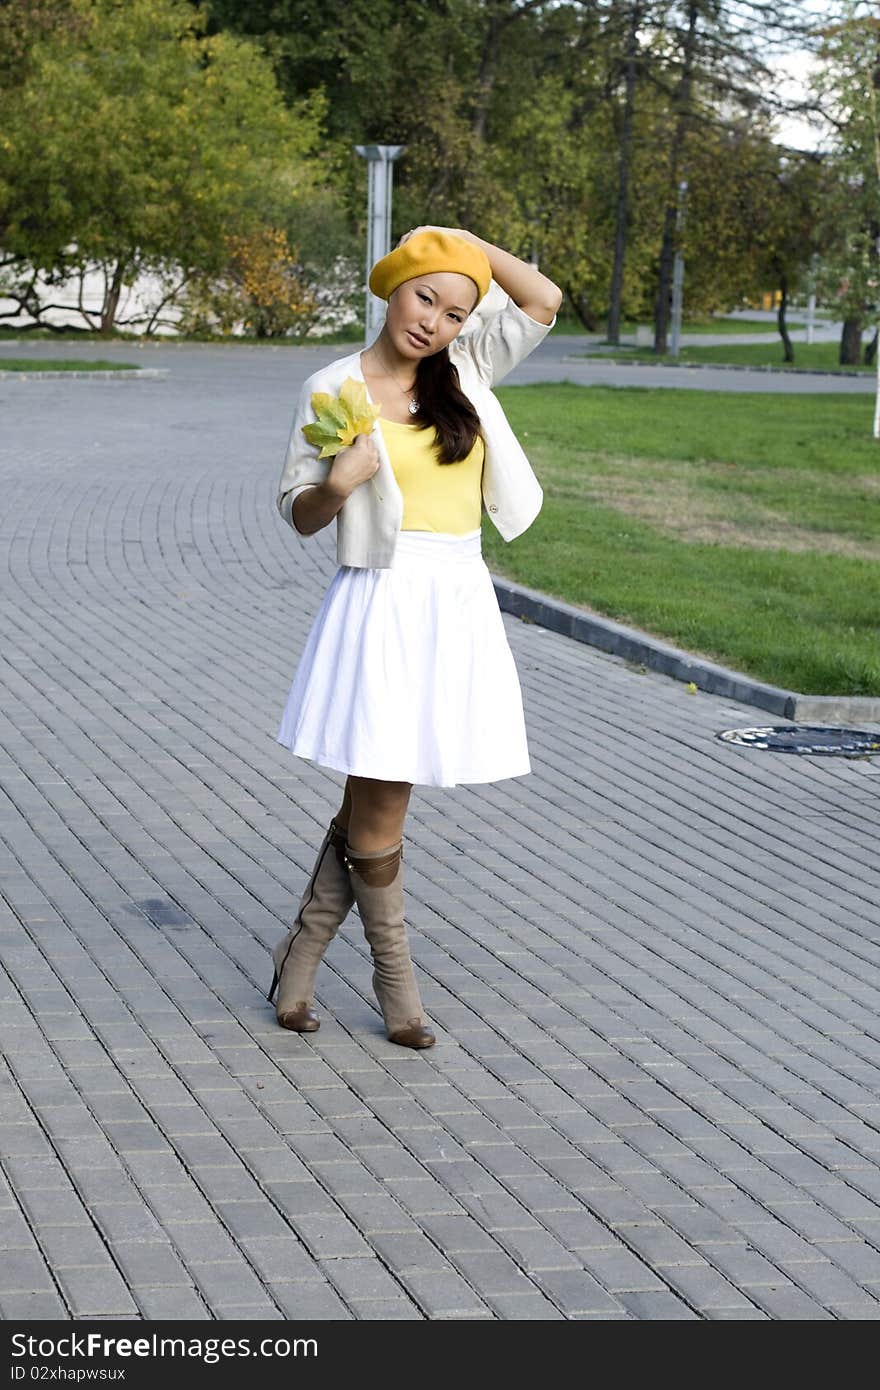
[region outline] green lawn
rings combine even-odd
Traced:
[[[723,364],[769,367],[873,373],[877,369],[873,366],[841,367],[838,360],[838,346],[837,342],[808,344],[793,343],[795,361],[791,364],[784,363],[782,343],[778,336],[764,344],[750,344],[734,343],[710,346],[682,346],[677,360],[670,355],[660,359],[650,348],[622,348],[614,350],[614,358],[656,363],[660,360],[667,362]],[[601,353],[585,353],[581,356],[601,356],[607,360],[613,355],[607,349]]]
[[[735,319],[709,317],[682,323],[682,333],[721,334],[744,334],[751,335],[762,334],[779,336],[775,321],[764,319],[749,319],[744,317]],[[806,326],[804,321],[796,318],[788,321],[788,329],[799,329]]]
[[[38,359],[34,358],[18,359],[0,357],[0,371],[34,372],[45,371],[75,371],[138,370],[137,364],[121,363],[97,360],[55,359]]]
[[[486,561],[500,574],[667,639],[677,645],[774,684],[812,694],[880,694],[880,446],[871,439],[873,399],[867,396],[780,396],[588,387],[563,384],[501,388],[499,395],[546,491],[541,516],[523,536],[507,546],[489,524],[485,529]]]
[[[711,316],[687,321],[682,324],[682,333],[749,335],[761,334],[778,335],[775,322],[764,319],[731,319]],[[557,319],[553,332],[560,334],[583,334],[587,331],[578,320],[568,317]],[[653,324],[638,324],[632,321],[626,321],[621,326],[621,336],[632,339],[638,328],[649,328],[653,333]],[[789,320],[789,328],[798,329],[805,326],[805,322],[799,319]]]
[[[215,334],[191,335],[156,335],[150,337],[120,330],[105,334],[77,329],[61,332],[40,328],[25,330],[0,325],[0,342],[30,343],[35,342],[92,342],[96,343],[121,342],[151,345],[194,343],[208,343],[248,347],[280,347],[319,346],[363,342],[364,332],[362,327],[355,325],[321,337],[300,337],[264,338]]]

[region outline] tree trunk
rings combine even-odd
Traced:
[[[654,352],[661,355],[667,352],[678,217],[680,174],[684,145],[690,122],[690,96],[695,55],[699,4],[698,0],[688,0],[688,26],[684,50],[684,64],[675,102],[678,112],[669,165],[669,200],[665,209],[655,310],[655,331]]]
[[[517,6],[512,0],[488,0],[488,27],[481,55],[477,83],[477,95],[473,113],[472,131],[480,139],[485,139],[490,99],[495,84],[498,59],[502,35],[505,28],[531,11],[540,8],[547,0],[525,0]]]
[[[784,362],[794,364],[794,351],[788,331],[786,320],[786,315],[788,300],[787,276],[781,272],[779,279],[780,300],[777,312],[777,322],[778,330],[782,339],[784,350]]]
[[[862,324],[859,318],[846,318],[843,323],[839,353],[839,364],[844,365],[858,365],[861,351]]]
[[[489,103],[495,79],[495,73],[503,24],[502,16],[496,11],[490,13],[487,32],[481,56],[480,67],[477,79],[477,95],[472,126],[473,132],[479,139],[485,139],[487,123]]]
[[[638,48],[638,30],[642,17],[641,0],[634,0],[630,9],[630,22],[626,54],[626,84],[623,123],[619,152],[617,201],[615,224],[614,256],[611,281],[607,337],[609,343],[619,346],[624,265],[629,216],[628,194],[632,141],[632,134]]]
[[[873,438],[880,441],[880,355],[878,355],[875,379],[875,400],[873,424]],[[877,343],[878,331],[875,330],[874,339],[875,353]]]
[[[116,316],[122,289],[125,270],[125,263],[120,260],[116,264],[109,282],[105,281],[106,287],[101,311],[100,332],[105,335],[110,335],[115,325]]]
[[[864,348],[863,359],[864,364],[869,366],[874,364],[877,358],[878,340],[878,331],[875,327],[874,333],[870,341]]]
[[[598,319],[588,303],[585,295],[573,289],[572,285],[565,285],[565,291],[575,313],[586,330],[591,333],[598,331]]]

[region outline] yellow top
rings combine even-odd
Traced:
[[[480,529],[482,492],[481,488],[484,448],[482,437],[478,435],[473,447],[466,459],[450,464],[440,464],[436,456],[434,427],[400,423],[379,417],[379,422],[395,476],[402,493],[404,506],[401,530],[435,532],[464,535]]]

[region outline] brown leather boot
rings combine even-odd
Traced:
[[[410,956],[404,919],[404,901],[402,877],[402,841],[380,852],[356,853],[346,846],[345,862],[373,959],[373,987],[384,1017],[387,1038],[394,1043],[413,1048],[428,1048],[436,1042],[435,1036],[426,1023]]]
[[[276,1016],[282,1027],[299,1032],[317,1031],[321,1022],[311,1006],[316,972],[324,953],[353,904],[354,897],[344,859],[345,835],[332,820],[318,854],[311,877],[302,898],[293,927],[272,951],[275,971],[268,998],[271,1003],[277,988]]]

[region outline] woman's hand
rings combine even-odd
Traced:
[[[409,238],[419,232],[431,231],[451,234],[481,248],[489,261],[492,277],[519,307],[537,322],[547,325],[551,324],[563,298],[562,290],[532,265],[465,229],[430,226],[420,226],[404,234],[397,246],[403,246]]]
[[[378,470],[380,462],[378,448],[372,437],[367,434],[359,434],[351,445],[339,451],[334,458],[326,482],[327,487],[342,497],[348,497],[360,484],[369,480]]]
[[[311,535],[328,525],[337,515],[350,495],[358,486],[372,477],[379,467],[378,447],[368,434],[359,434],[351,445],[341,450],[334,458],[325,482],[306,487],[295,498],[292,505],[292,517],[295,529],[304,535]]]

